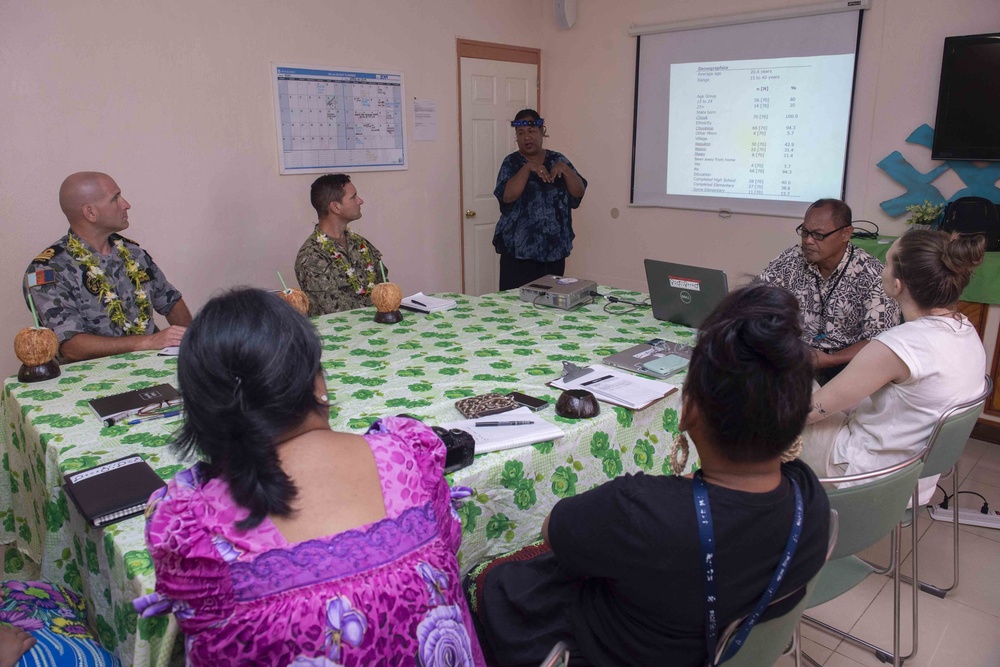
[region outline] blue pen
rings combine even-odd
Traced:
[[[176,416],[180,415],[180,410],[175,410],[164,413],[152,415],[127,421],[125,424],[130,425],[134,425],[149,421]]]

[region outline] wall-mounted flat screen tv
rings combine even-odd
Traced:
[[[933,159],[1000,161],[1000,33],[950,37],[945,39],[932,153]]]

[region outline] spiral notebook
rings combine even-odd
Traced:
[[[65,474],[63,488],[85,519],[93,526],[100,527],[144,512],[149,497],[158,489],[165,486],[164,482],[140,455],[132,455],[84,470]]]

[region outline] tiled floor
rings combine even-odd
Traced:
[[[958,588],[943,599],[921,592],[919,598],[918,652],[914,658],[905,662],[906,667],[1000,667],[1000,530],[961,525],[960,546],[961,579]],[[892,625],[892,581],[888,576],[872,575],[852,591],[807,613],[829,624],[849,631],[875,644],[891,649]],[[960,490],[976,491],[987,498],[991,510],[1000,508],[1000,446],[970,439],[959,466]],[[934,521],[923,511],[919,523],[919,568],[922,580],[945,583],[951,579],[952,524]],[[870,651],[803,623],[802,630],[804,651],[825,667],[882,667]],[[910,650],[910,586],[903,584],[902,641],[904,654]],[[864,555],[866,559],[882,563],[887,561],[888,543],[887,539]],[[980,509],[982,501],[974,496],[961,495],[959,506]],[[790,657],[783,657],[774,667],[790,667],[794,664]],[[904,552],[908,554],[909,534],[904,532]],[[904,573],[910,569],[909,558],[904,561]],[[951,489],[951,480],[946,480],[942,486]],[[939,490],[933,502],[941,502]]]

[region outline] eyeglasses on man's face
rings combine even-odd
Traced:
[[[800,224],[795,230],[795,233],[803,239],[810,237],[819,243],[838,231],[839,231],[852,225],[844,225],[826,233],[811,231],[804,229],[804,224]]]

